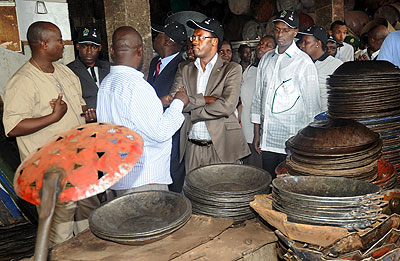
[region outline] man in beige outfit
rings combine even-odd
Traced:
[[[54,62],[62,58],[64,44],[58,27],[50,22],[35,22],[28,29],[27,38],[32,51],[32,58],[17,71],[9,81],[6,86],[3,121],[6,135],[10,137],[16,137],[21,159],[24,160],[29,154],[45,144],[50,138],[71,128],[85,123],[85,119],[94,118],[95,114],[86,110],[86,106],[82,96],[80,83],[78,78],[68,67]],[[75,201],[56,205],[50,237],[50,244],[56,244],[65,241],[73,236],[74,215],[76,207]],[[81,116],[82,111],[86,111],[85,117]]]

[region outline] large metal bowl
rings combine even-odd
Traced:
[[[299,131],[298,134],[288,140],[287,143],[289,147],[306,152],[326,154],[349,153],[355,152],[366,149],[379,139],[379,134],[376,133],[370,130],[362,124],[353,120],[337,119],[335,120],[329,119],[327,120],[315,121],[311,123],[306,127]]]
[[[120,243],[129,244],[141,243],[154,240],[162,237],[178,229],[186,223],[190,217],[191,213],[191,202],[181,194],[168,191],[145,191],[143,192],[137,192],[125,195],[105,204],[92,212],[89,218],[89,223],[91,231],[97,236],[104,239]]]

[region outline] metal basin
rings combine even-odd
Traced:
[[[100,207],[91,213],[89,220],[90,228],[95,235],[101,238],[121,243],[132,244],[136,242],[144,242],[162,237],[178,229],[186,223],[190,217],[191,213],[191,204],[189,200],[182,195],[177,193],[166,191],[146,191],[142,192],[137,192],[125,195],[110,202]]]

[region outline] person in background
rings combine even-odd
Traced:
[[[110,62],[98,59],[101,49],[102,51],[101,38],[99,32],[94,28],[85,26],[79,33],[77,41],[76,48],[80,55],[72,62],[67,65],[79,78],[81,85],[83,98],[90,109],[96,109],[97,94],[100,84],[104,78],[110,71]]]
[[[388,61],[397,66],[400,67],[400,44],[399,46],[400,40],[400,31],[394,31],[389,34],[384,41],[380,49],[380,51],[377,60],[384,60]]]
[[[326,52],[332,56],[335,57],[337,53],[337,43],[333,36],[329,35],[328,34],[327,45]]]
[[[195,59],[194,53],[193,50],[193,46],[191,41],[187,41],[186,54],[186,60],[189,61],[194,61]]]
[[[384,41],[389,34],[388,28],[386,26],[382,25],[377,25],[369,31],[368,36],[368,43],[371,48],[372,52],[371,56],[371,60],[376,60],[379,54],[382,45]]]
[[[219,56],[223,59],[229,62],[231,62],[233,53],[232,50],[233,50],[231,42],[228,40],[223,40],[222,44],[218,52]]]
[[[27,32],[27,39],[33,55],[12,77],[7,83],[4,101],[4,110],[3,119],[5,134],[9,137],[16,137],[20,156],[22,161],[31,153],[46,144],[49,139],[74,127],[84,124],[86,120],[95,119],[95,113],[87,110],[85,102],[82,97],[82,91],[78,77],[66,66],[55,62],[62,58],[64,46],[60,29],[54,23],[39,21],[30,25]],[[63,242],[73,237],[74,233],[74,217],[76,209],[76,202],[56,203],[49,239],[51,246]],[[86,112],[84,117],[80,116],[82,111]]]
[[[352,46],[344,41],[348,33],[348,30],[346,25],[343,21],[337,20],[332,23],[330,29],[329,33],[334,37],[337,42],[338,46],[337,53],[335,57],[339,59],[344,62],[350,61],[354,61],[354,50]]]
[[[79,78],[82,90],[82,96],[86,103],[89,109],[95,111],[97,102],[97,95],[100,84],[110,70],[110,62],[98,59],[101,49],[102,51],[101,38],[99,32],[94,28],[86,26],[79,32],[76,47],[80,55],[72,62],[67,65]],[[87,220],[93,208],[100,206],[101,202],[106,201],[106,193],[101,193],[97,195],[77,202],[77,208],[75,214],[76,225],[80,231],[88,227]]]
[[[256,47],[256,61],[245,69],[243,73],[243,78],[241,87],[240,96],[242,103],[241,117],[242,129],[245,137],[250,149],[251,154],[243,159],[243,163],[246,165],[250,165],[262,168],[262,159],[261,155],[257,153],[252,143],[254,134],[254,127],[250,119],[250,111],[252,99],[255,89],[256,85],[257,67],[260,60],[264,54],[274,49],[276,45],[273,36],[264,36]]]
[[[109,75],[102,82],[98,93],[97,108],[98,121],[122,125],[135,131],[143,138],[144,144],[142,155],[131,171],[108,190],[107,201],[131,192],[150,190],[168,190],[168,185],[172,183],[170,172],[170,163],[172,143],[172,137],[181,126],[184,120],[182,111],[189,101],[188,97],[184,89],[179,89],[169,107],[164,111],[163,106],[153,87],[143,79],[143,75],[140,71],[143,64],[143,43],[140,34],[133,28],[129,26],[122,26],[115,30],[112,37],[111,54],[114,63],[111,67]]]
[[[191,39],[196,58],[195,62],[180,63],[171,95],[182,85],[187,91],[190,101],[184,110],[185,120],[181,130],[180,160],[185,159],[185,166],[187,173],[198,167],[216,163],[235,163],[250,153],[237,118],[234,113],[239,97],[242,74],[240,65],[223,59],[217,53],[223,39],[224,31],[221,23],[213,18],[207,18],[201,22],[188,20],[187,25],[195,30]]]
[[[258,67],[256,83],[256,89],[253,97],[251,109],[251,122],[254,123],[254,133],[253,144],[257,152],[262,155],[263,168],[271,174],[272,178],[276,177],[275,170],[276,166],[286,159],[285,142],[291,137],[297,134],[300,129],[306,127],[320,111],[320,94],[318,80],[318,74],[315,66],[310,57],[296,46],[294,39],[298,31],[299,23],[298,15],[294,12],[289,10],[284,10],[276,16],[273,21],[274,25],[274,33],[277,46],[274,51],[270,51],[262,57]]]
[[[314,25],[316,26],[309,27],[306,31],[302,32],[303,36],[300,45],[300,49],[305,52],[310,56],[314,63],[316,67],[318,74],[318,80],[320,89],[321,105],[321,111],[328,111],[327,104],[328,97],[327,90],[327,80],[328,76],[333,74],[333,73],[343,62],[336,58],[326,53],[326,46],[328,38],[327,33],[322,27]]]
[[[246,44],[241,44],[238,49],[238,53],[240,60],[240,64],[242,67],[242,71],[243,71],[250,65],[251,61],[252,55],[250,47]]]
[[[154,41],[154,49],[160,55],[153,58],[150,64],[147,81],[154,87],[157,95],[162,101],[164,108],[169,106],[173,98],[169,93],[173,84],[178,66],[183,60],[184,46],[186,46],[187,38],[187,33],[183,24],[173,21],[163,26],[157,25],[153,25],[152,30],[159,32]],[[180,129],[172,136],[172,146],[170,166],[170,172],[173,183],[169,185],[169,190],[176,192],[181,192],[185,176],[185,171],[184,164],[179,162],[179,154]]]

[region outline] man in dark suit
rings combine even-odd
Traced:
[[[97,93],[101,82],[110,71],[110,63],[107,61],[99,60],[98,57],[102,48],[100,35],[95,28],[85,27],[79,32],[78,41],[76,45],[79,55],[75,60],[67,65],[78,77],[80,81],[82,90],[82,96],[86,103],[89,110],[95,111],[97,103]],[[86,199],[77,203],[77,209],[75,213],[75,226],[80,230],[87,225],[87,220],[92,210],[100,206],[100,203],[106,200],[105,192],[100,194]]]
[[[183,86],[186,90],[190,100],[188,105],[184,108],[185,122],[181,129],[180,160],[185,156],[185,166],[187,173],[198,167],[216,163],[236,163],[240,159],[250,154],[249,148],[245,139],[240,125],[234,113],[239,98],[242,75],[241,65],[223,60],[218,56],[217,52],[223,40],[224,32],[221,23],[212,18],[207,18],[200,23],[192,20],[187,21],[188,26],[195,29],[193,36],[189,38],[192,42],[194,53],[197,58],[194,62],[180,63],[171,94],[178,90],[179,86]]]
[[[164,26],[156,25],[152,25],[152,30],[158,33],[155,39],[153,46],[158,55],[152,59],[149,68],[149,72],[147,81],[153,86],[164,107],[168,107],[173,98],[169,94],[174,81],[176,72],[179,64],[184,60],[182,55],[183,49],[187,41],[187,35],[185,27],[178,22],[172,21]],[[169,187],[170,190],[176,192],[181,192],[185,176],[185,171],[184,164],[179,162],[179,151],[180,129],[175,134],[172,139],[171,164],[170,168],[171,176],[173,183]]]
[[[76,45],[79,55],[77,59],[67,65],[80,79],[82,91],[82,95],[89,109],[96,109],[97,97],[97,93],[101,82],[110,71],[110,63],[107,61],[99,60],[98,57],[102,48],[100,35],[95,28],[84,27],[78,35],[78,42]]]

